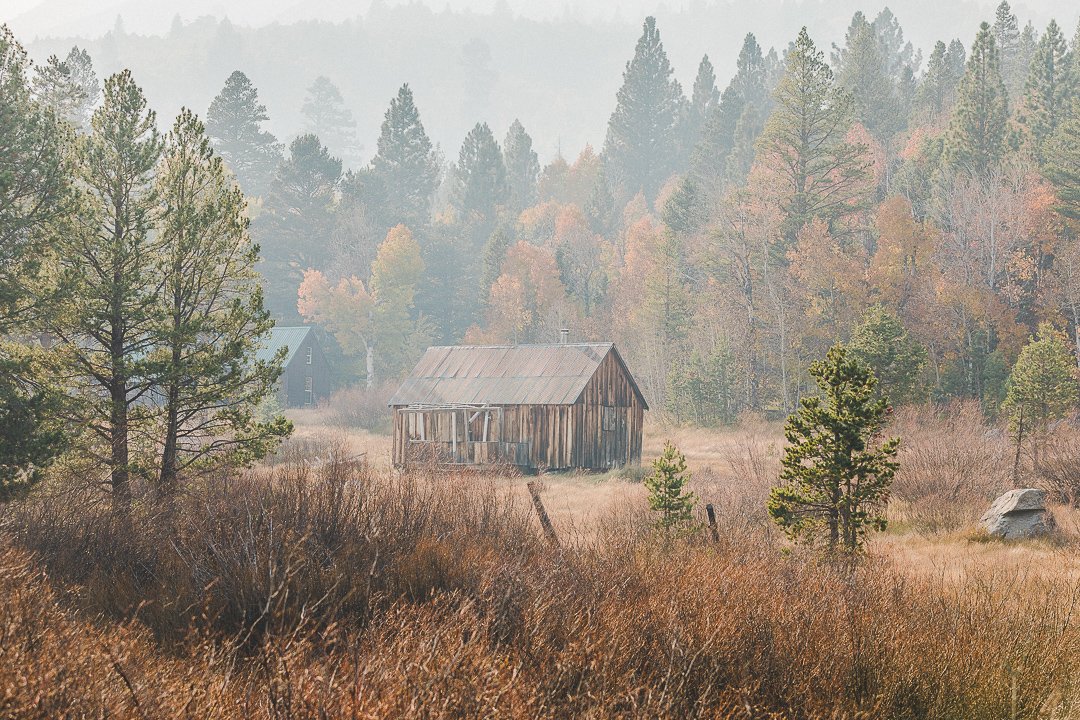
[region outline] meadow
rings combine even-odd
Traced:
[[[644,449],[648,459],[670,438],[689,455],[694,493],[717,508],[720,541],[702,535],[676,541],[654,533],[637,472],[522,476],[418,469],[403,473],[390,469],[387,437],[328,423],[324,414],[297,414],[297,431],[274,460],[259,467],[193,480],[169,508],[137,501],[129,514],[118,516],[79,468],[60,468],[27,498],[4,506],[0,539],[0,716],[7,718],[101,717],[124,718],[566,718],[1080,718],[1080,572],[1077,517],[1061,478],[1070,477],[1077,434],[1067,422],[1056,428],[1035,465],[1022,457],[1023,480],[1056,486],[1058,537],[1004,544],[979,535],[975,521],[997,493],[1012,486],[1013,449],[1006,434],[968,406],[898,410],[890,429],[905,438],[887,532],[875,538],[855,571],[790,544],[766,521],[763,504],[782,450],[781,426],[748,417],[734,429],[710,430],[649,426]],[[544,541],[524,485],[537,479],[560,540],[558,549]]]

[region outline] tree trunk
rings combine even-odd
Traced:
[[[176,488],[178,471],[178,389],[174,383],[169,387],[166,411],[166,425],[157,492],[161,498],[172,494]]]
[[[373,386],[375,381],[375,375],[374,364],[375,350],[373,342],[366,342],[366,388],[370,390]]]
[[[128,408],[126,384],[123,378],[114,377],[110,388],[111,394],[110,430],[111,450],[110,458],[111,472],[111,482],[114,505],[119,509],[125,509],[130,505],[131,499],[128,438]]]

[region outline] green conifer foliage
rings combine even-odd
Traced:
[[[1080,112],[1077,108],[1080,102],[1074,100],[1074,110],[1067,119],[1060,123],[1057,131],[1044,149],[1044,161],[1043,173],[1053,183],[1058,200],[1057,210],[1063,215],[1074,220],[1080,220]]]
[[[220,158],[213,153],[202,122],[187,109],[181,111],[169,135],[157,184],[163,212],[159,230],[161,241],[155,272],[162,280],[152,370],[157,396],[162,399],[163,435],[158,481],[161,492],[174,491],[181,473],[214,464],[225,458],[243,463],[261,457],[292,427],[279,415],[263,423],[256,420],[256,409],[273,391],[281,370],[280,362],[255,361],[255,353],[274,323],[263,307],[263,293],[254,267],[259,250],[249,239],[244,197],[227,175]]]
[[[1026,83],[1023,106],[1020,112],[1020,117],[1030,133],[1030,138],[1037,158],[1042,159],[1044,146],[1056,131],[1058,126],[1067,114],[1074,91],[1069,65],[1071,60],[1066,39],[1055,21],[1051,20],[1044,35],[1038,41]]]
[[[849,92],[835,85],[832,72],[803,27],[793,47],[786,55],[786,72],[775,92],[776,107],[758,143],[758,152],[763,166],[773,174],[783,196],[780,202],[784,218],[782,230],[786,244],[792,247],[801,228],[816,217],[832,222],[857,210],[865,200],[869,165],[865,146],[849,143],[846,137],[852,125],[853,102]]]
[[[464,220],[477,219],[483,222],[494,221],[497,207],[506,203],[509,192],[506,168],[500,147],[488,125],[479,122],[467,135],[462,145],[454,172],[455,183],[452,201]]]
[[[1002,409],[1014,429],[1018,429],[1022,421],[1024,433],[1045,430],[1049,421],[1065,417],[1075,409],[1080,396],[1080,386],[1077,381],[1077,362],[1064,335],[1046,323],[1039,325],[1037,334],[1022,350],[1009,376],[1005,400]]]
[[[638,41],[633,58],[627,63],[623,76],[623,84],[617,95],[617,104],[609,122],[603,153],[609,178],[628,197],[642,191],[650,202],[675,168],[677,145],[677,126],[685,100],[680,85],[673,77],[673,71],[663,47],[654,17],[647,17],[644,23],[642,36]]]
[[[533,147],[533,140],[519,120],[515,119],[511,125],[504,140],[503,149],[504,164],[506,168],[508,192],[508,203],[515,213],[519,213],[536,202],[537,181],[540,171],[538,156]]]
[[[926,350],[918,341],[911,337],[897,318],[881,305],[875,305],[867,310],[859,326],[854,329],[848,348],[850,355],[871,368],[878,379],[878,393],[893,403],[904,403],[917,399],[917,383],[928,358]]]
[[[307,131],[317,136],[335,156],[343,158],[349,166],[356,160],[357,145],[355,120],[346,105],[339,89],[327,76],[318,76],[308,89],[301,111],[305,118]]]
[[[983,23],[972,47],[964,75],[959,86],[956,106],[947,137],[945,159],[954,170],[961,170],[977,176],[983,176],[996,167],[1004,153],[1008,115],[1007,95],[1001,76],[998,51],[989,25]]]
[[[439,161],[424,128],[411,90],[407,84],[401,87],[385,113],[377,146],[377,153],[371,162],[370,169],[363,174],[364,194],[379,220],[378,225],[385,230],[400,224],[416,229],[426,227],[430,219],[432,198],[438,183],[440,172]]]
[[[262,129],[262,124],[269,119],[265,106],[259,102],[258,92],[244,73],[238,70],[230,75],[221,91],[213,100],[208,110],[206,126],[215,150],[237,177],[242,190],[247,194],[262,196],[268,191],[276,168],[281,160],[282,149],[274,135]]]
[[[694,520],[693,510],[698,498],[694,493],[685,490],[691,476],[687,469],[685,457],[669,440],[665,446],[662,454],[653,461],[651,473],[643,481],[648,493],[649,508],[658,515],[654,525],[659,529],[665,531],[692,531]]]
[[[899,446],[899,437],[878,443],[888,411],[888,402],[876,394],[877,381],[871,369],[852,356],[842,344],[830,348],[825,359],[811,364],[809,372],[818,385],[820,395],[801,399],[798,410],[788,418],[785,430],[788,446],[782,459],[781,484],[772,490],[767,507],[770,517],[793,539],[822,544],[829,550],[859,551],[870,530],[883,530],[886,525],[884,510],[898,464],[895,459]]]

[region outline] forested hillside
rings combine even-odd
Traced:
[[[748,32],[726,82],[709,56],[701,57],[692,83],[678,83],[658,22],[647,17],[613,98],[607,133],[577,155],[541,163],[540,142],[523,121],[489,126],[484,109],[492,105],[490,55],[478,44],[459,99],[477,121],[453,150],[432,141],[425,95],[406,83],[388,98],[375,147],[363,148],[357,120],[332,78],[316,77],[299,106],[305,132],[281,139],[269,131],[271,111],[244,67],[236,67],[202,109],[207,137],[246,195],[267,311],[281,323],[315,322],[327,338],[342,384],[393,382],[429,344],[551,342],[564,326],[578,339],[617,341],[653,406],[686,423],[730,423],[744,410],[786,415],[807,389],[806,366],[840,338],[876,368],[893,400],[972,398],[993,414],[1005,399],[1007,380],[1022,348],[1039,330],[1080,349],[1079,237],[1080,35],[1073,16],[1037,29],[1003,3],[986,23],[924,49],[913,47],[893,13],[854,14],[843,38],[813,38],[804,28],[786,47],[765,48]],[[33,94],[84,131],[99,94],[92,56],[75,48],[65,59],[37,65]],[[218,69],[242,63],[224,23],[201,57]],[[66,85],[83,87],[77,103]]]

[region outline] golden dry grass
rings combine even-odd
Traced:
[[[996,474],[968,482],[959,467],[993,469],[1000,439],[978,419],[954,414],[899,416],[896,426],[912,438],[894,530],[873,540],[866,559],[854,570],[787,544],[764,518],[763,506],[781,451],[778,425],[756,423],[725,431],[648,428],[647,458],[669,437],[688,452],[698,496],[718,509],[721,542],[665,538],[652,532],[641,485],[616,474],[546,474],[536,479],[563,544],[557,552],[544,541],[521,476],[416,469],[395,473],[382,460],[386,437],[328,429],[317,414],[298,414],[298,431],[284,455],[264,468],[190,483],[172,507],[162,511],[147,499],[125,516],[115,515],[82,484],[55,478],[28,498],[4,508],[0,527],[0,718],[104,717],[119,718],[660,718],[1080,718],[1080,563],[1075,559],[1077,511],[1057,507],[1062,534],[1051,541],[991,543],[970,530],[986,495],[1002,481]]]

